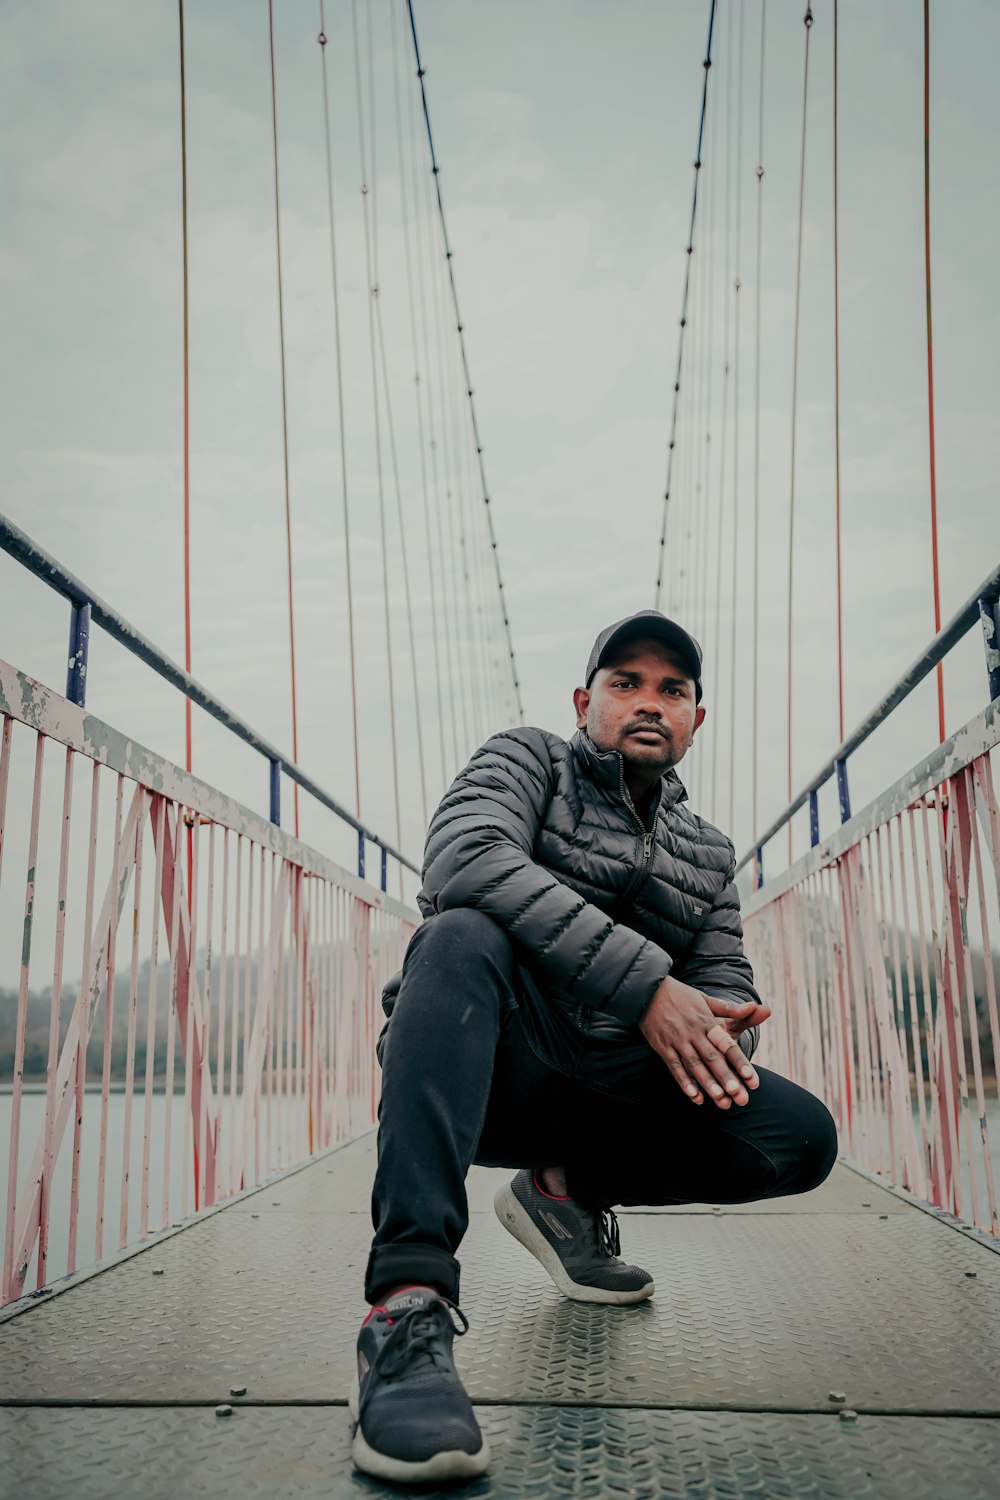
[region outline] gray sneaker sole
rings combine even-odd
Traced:
[[[488,1441],[484,1436],[480,1450],[471,1454],[461,1450],[444,1450],[423,1461],[408,1462],[377,1452],[366,1442],[359,1424],[353,1438],[352,1457],[355,1466],[362,1472],[393,1483],[423,1483],[476,1478],[487,1469],[491,1457]],[[358,1422],[359,1400],[359,1380],[355,1374],[349,1397],[349,1409],[354,1420]]]
[[[511,1184],[506,1184],[497,1191],[494,1201],[495,1212],[502,1226],[540,1262],[558,1289],[568,1298],[585,1303],[612,1305],[633,1305],[648,1299],[656,1289],[652,1279],[638,1290],[616,1291],[591,1286],[571,1280],[557,1252],[534,1224],[531,1217],[514,1193]]]

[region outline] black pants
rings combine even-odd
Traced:
[[[374,1303],[398,1285],[432,1283],[457,1303],[459,1291],[457,1250],[468,1225],[465,1179],[470,1166],[564,1166],[571,1197],[589,1206],[746,1202],[803,1192],[821,1183],[831,1171],[837,1148],[835,1125],[825,1105],[804,1089],[763,1068],[748,1105],[722,1111],[710,1102],[695,1107],[649,1047],[587,1041],[569,1072],[557,1071],[540,1060],[527,1041],[519,1001],[518,967],[511,941],[496,923],[476,911],[461,909],[433,917],[413,934],[384,1052],[377,1169],[373,1197],[374,1240],[367,1271],[366,1298]]]

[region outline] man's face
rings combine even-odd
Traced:
[[[658,641],[639,638],[622,646],[612,663],[597,670],[589,690],[579,687],[574,694],[578,728],[584,728],[598,749],[620,751],[627,765],[660,774],[682,760],[705,716],[705,709],[696,704],[695,684],[682,660]]]

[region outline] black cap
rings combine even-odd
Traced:
[[[658,611],[646,609],[605,628],[598,636],[591,650],[586,669],[585,685],[588,689],[596,672],[603,665],[612,650],[621,646],[631,639],[648,638],[661,641],[680,657],[688,669],[695,683],[696,702],[700,702],[702,695],[701,673],[702,669],[702,650],[700,644],[682,627]]]

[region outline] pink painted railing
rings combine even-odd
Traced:
[[[1000,1147],[1000,1028],[997,999],[1000,864],[1000,825],[990,757],[1000,739],[999,699],[882,796],[744,904],[745,933],[759,988],[776,1010],[762,1037],[761,1061],[798,1080],[827,1100],[838,1122],[843,1150],[859,1164],[993,1236],[1000,1237],[994,1159]]]
[[[375,1118],[377,1079],[374,1051],[382,983],[400,963],[416,914],[197,778],[130,741],[63,698],[0,661],[0,884],[15,881],[10,830],[18,820],[26,870],[9,1127],[1,1302],[5,1303],[263,1181],[368,1127]],[[31,1135],[25,1113],[37,1100],[24,1086],[29,993],[51,979],[44,1114]],[[22,763],[31,799],[15,813],[10,767]],[[57,763],[61,786],[47,796],[59,804],[58,829],[45,792]],[[52,902],[45,928],[38,898],[43,873]],[[53,1262],[51,1241],[57,1227],[62,1249]]]

